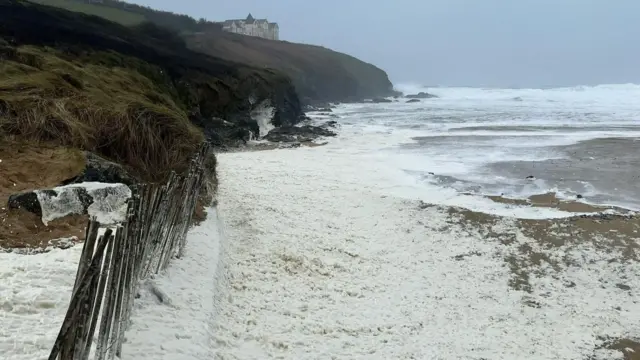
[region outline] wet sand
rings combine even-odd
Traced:
[[[587,182],[600,192],[605,192],[610,194],[584,195],[590,202],[603,203],[612,203],[640,204],[640,138],[601,138],[581,142],[568,146],[560,146],[552,148],[564,154],[567,158],[538,161],[517,161],[499,162],[488,165],[487,169],[496,174],[511,177],[525,179],[528,175],[565,188],[583,189],[586,193],[590,190],[583,183]]]
[[[514,289],[525,290],[530,286],[526,283],[528,276],[522,269],[536,265],[540,265],[543,260],[555,267],[561,263],[569,267],[572,263],[566,259],[552,259],[542,253],[552,251],[562,247],[577,247],[586,243],[593,244],[596,248],[612,255],[612,261],[640,261],[640,215],[635,213],[619,214],[613,214],[595,213],[587,215],[577,215],[569,218],[536,220],[528,219],[508,219],[503,217],[452,207],[447,210],[450,216],[449,221],[453,224],[461,225],[469,230],[479,230],[485,238],[493,239],[504,245],[510,245],[516,243],[516,232],[520,232],[529,238],[534,240],[543,252],[532,250],[531,246],[521,247],[521,255],[516,262],[516,258],[509,259],[514,275]],[[506,221],[513,227],[512,231],[497,231],[493,228],[501,221]],[[614,255],[615,250],[618,254]]]
[[[415,173],[426,181],[447,187],[452,187],[461,192],[469,192],[484,194],[499,194],[504,192],[509,194],[528,193],[537,190],[557,189],[573,196],[579,195],[585,202],[599,204],[613,204],[640,210],[640,138],[599,138],[579,142],[568,146],[529,147],[525,146],[509,148],[510,157],[528,158],[530,153],[547,152],[552,159],[535,161],[531,160],[519,160],[499,161],[482,165],[473,170],[476,174],[472,181],[461,176],[433,173]],[[505,135],[475,135],[415,137],[413,143],[403,144],[401,148],[419,151],[423,148],[438,149],[437,153],[445,153],[457,148],[463,150],[473,148],[480,154],[485,150],[491,153],[495,147],[503,141],[514,142],[519,136]],[[535,133],[530,136],[521,136],[524,142],[535,140],[549,141],[549,135]]]
[[[624,208],[613,206],[602,206],[589,204],[575,200],[576,201],[559,199],[554,192],[546,193],[545,194],[533,195],[526,199],[515,199],[502,196],[487,196],[487,198],[497,203],[519,206],[523,206],[551,208],[573,213],[592,213],[603,212],[607,210],[612,210],[618,213],[625,214],[630,212],[630,210]]]
[[[623,208],[610,206],[597,206],[574,201],[559,200],[553,193],[530,196],[527,200],[505,198],[500,196],[487,196],[494,202],[519,206],[544,207],[553,208],[572,213],[581,213],[580,215],[559,219],[532,220],[528,219],[513,219],[514,226],[524,234],[537,242],[543,248],[550,248],[575,245],[588,242],[608,253],[618,249],[620,256],[619,261],[640,261],[640,214]],[[462,209],[452,208],[448,211],[462,224],[476,228],[483,229],[495,225],[499,217]],[[535,263],[539,265],[541,260],[550,260],[539,254],[532,252],[530,248],[523,248],[523,256],[528,259],[529,263]],[[516,277],[516,283],[521,284],[526,281],[518,264],[514,262],[509,264],[514,269]],[[485,235],[501,241],[511,241],[488,231]],[[551,263],[554,267],[558,263]]]
[[[498,131],[511,132],[543,132],[541,131],[568,132],[583,131],[587,129],[590,131],[604,132],[609,131],[624,131],[628,130],[633,131],[638,129],[638,126],[590,126],[586,128],[581,126],[526,126],[522,125],[510,126],[507,125],[503,126],[492,126],[462,126],[448,130],[454,132],[481,131],[489,131],[494,132]]]
[[[640,261],[640,215],[633,213],[610,215],[599,212],[607,209],[574,202],[559,202],[553,194],[544,194],[525,200],[516,200],[497,197],[490,197],[493,201],[521,206],[538,206],[564,208],[567,212],[592,212],[592,215],[582,215],[561,219],[530,220],[526,219],[510,219],[506,221],[509,225],[505,227],[505,219],[501,217],[459,208],[448,208],[449,222],[454,226],[461,226],[471,233],[479,232],[484,239],[495,241],[497,246],[502,246],[511,250],[503,259],[511,274],[509,285],[513,290],[522,291],[532,294],[531,298],[523,297],[523,305],[540,310],[546,306],[535,297],[540,294],[535,285],[540,277],[544,275],[561,278],[572,269],[581,269],[586,259],[574,256],[587,248],[593,249],[600,254],[605,254],[604,259],[592,260],[612,264],[636,264],[631,266],[635,268]],[[613,350],[622,354],[624,360],[640,360],[640,334],[633,334],[633,338],[623,337],[599,337],[600,344],[594,348],[594,352],[600,350]],[[614,281],[604,276],[597,279],[602,288],[615,288],[637,297],[640,290],[632,285],[637,274],[629,273]],[[586,293],[591,290],[577,288],[576,282],[565,280],[564,285],[567,289]],[[469,256],[479,256],[484,254],[472,252],[459,257],[460,262]],[[612,309],[623,314],[626,310],[611,302]],[[522,236],[530,241],[522,242]],[[626,211],[618,208],[613,210]]]

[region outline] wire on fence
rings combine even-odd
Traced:
[[[112,360],[121,354],[125,331],[129,324],[133,303],[142,280],[167,268],[172,259],[183,255],[188,231],[204,180],[204,161],[210,148],[205,143],[193,158],[186,174],[181,176],[172,173],[166,184],[140,184],[132,187],[132,195],[128,205],[126,222],[115,226],[115,232],[111,226],[104,226],[92,218],[88,222],[83,249],[79,263],[74,288],[69,307],[57,338],[50,353],[49,360],[88,360],[93,354],[92,360]],[[95,340],[96,345],[92,355],[91,351]]]

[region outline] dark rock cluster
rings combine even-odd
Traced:
[[[117,183],[121,183],[127,185],[132,185],[137,182],[134,176],[133,176],[121,165],[103,158],[91,152],[84,152],[86,161],[84,170],[76,176],[63,182],[61,185],[65,185],[77,183],[88,182]]]
[[[273,142],[283,142],[287,143],[298,142],[307,142],[315,140],[321,137],[331,137],[336,136],[336,133],[328,129],[328,127],[336,127],[336,121],[331,121],[321,126],[314,126],[310,125],[298,126],[286,126],[273,129],[265,136],[265,140]]]
[[[406,98],[411,99],[420,99],[437,98],[437,96],[435,95],[424,92],[420,92],[416,94],[410,94],[405,96]]]

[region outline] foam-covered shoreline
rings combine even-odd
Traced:
[[[640,272],[639,220],[633,215],[580,216],[556,210],[556,216],[518,219],[518,212],[488,214],[448,204],[434,205],[410,198],[410,186],[390,186],[389,172],[377,166],[375,155],[364,152],[358,155],[340,150],[340,137],[323,147],[220,154],[219,159],[220,186],[219,205],[227,237],[223,272],[228,285],[218,289],[215,340],[216,352],[222,357],[252,358],[315,359],[483,358],[502,359],[527,358],[531,359],[618,358],[640,344],[640,315],[637,311],[639,280],[631,275]],[[544,208],[541,216],[552,210]]]
[[[381,163],[404,171],[404,176],[414,178],[433,194],[439,193],[441,187],[453,189],[446,197],[454,197],[456,192],[504,196],[519,199],[554,191],[558,198],[600,205],[611,205],[640,210],[640,200],[636,184],[640,163],[637,155],[640,151],[640,128],[636,119],[639,109],[635,96],[638,86],[615,86],[590,88],[537,90],[437,88],[423,89],[440,97],[407,104],[402,98],[383,104],[346,104],[333,109],[333,115],[338,115],[343,126],[342,146],[346,151],[355,150],[377,152]],[[475,210],[491,212],[491,205],[477,203]],[[469,198],[456,204],[450,201],[449,205],[468,206]],[[435,197],[432,202],[443,203]]]

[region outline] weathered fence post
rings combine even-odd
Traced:
[[[134,301],[141,281],[148,277],[152,271],[156,273],[166,269],[172,259],[183,255],[188,231],[204,180],[204,161],[209,148],[204,144],[190,163],[189,169],[184,177],[172,173],[165,185],[142,184],[131,187],[132,195],[128,203],[127,216],[125,222],[115,227],[115,236],[112,228],[107,228],[103,236],[97,237],[102,224],[92,219],[88,222],[83,249],[79,263],[71,301],[57,338],[50,353],[49,360],[88,360],[95,340],[96,347],[94,359],[103,360],[121,356],[124,334],[129,325]]]

